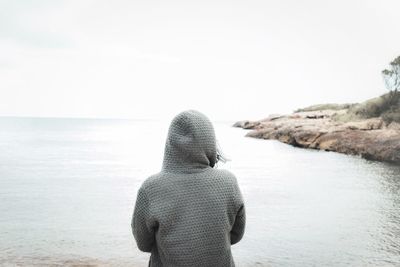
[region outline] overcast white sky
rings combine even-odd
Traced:
[[[271,113],[290,112],[296,108],[312,104],[335,102],[358,102],[386,92],[380,73],[400,53],[399,0],[346,0],[324,1],[318,0],[236,1],[152,1],[50,0],[46,1],[0,0],[0,116],[46,116],[150,118],[169,117],[185,109],[198,109],[216,120],[259,119]]]

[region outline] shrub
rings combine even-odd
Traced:
[[[388,124],[392,122],[395,122],[400,123],[400,109],[396,110],[387,112],[386,113],[382,115],[382,119]]]

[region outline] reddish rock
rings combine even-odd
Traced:
[[[240,127],[246,129],[254,129],[245,136],[264,139],[273,139],[299,147],[325,150],[354,155],[359,155],[364,158],[373,160],[400,163],[400,125],[391,123],[388,127],[380,118],[375,118],[359,121],[343,123],[333,120],[332,117],[337,111],[326,110],[328,111],[308,112],[300,112],[290,115],[271,116],[265,119],[258,121],[244,121],[236,123],[236,127]]]

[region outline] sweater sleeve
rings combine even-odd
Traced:
[[[237,183],[237,181],[235,181],[235,199],[238,207],[236,215],[234,224],[231,231],[230,230],[231,243],[232,245],[238,243],[242,238],[244,234],[245,229],[246,217],[245,208],[243,198],[241,192]]]
[[[152,248],[155,243],[155,233],[154,229],[149,222],[151,218],[150,215],[150,204],[147,196],[144,190],[141,187],[138,192],[137,198],[131,223],[132,231],[138,247],[141,251],[146,252],[151,252]]]

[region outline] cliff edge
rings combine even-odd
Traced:
[[[266,139],[273,139],[298,147],[333,151],[346,154],[357,155],[367,159],[387,162],[400,163],[400,123],[393,121],[389,123],[380,117],[367,118],[365,119],[343,120],[339,119],[345,117],[350,113],[349,110],[354,109],[356,104],[344,105],[346,106],[339,105],[334,109],[323,109],[313,108],[309,111],[299,110],[289,115],[272,115],[264,119],[255,121],[250,121],[246,120],[237,122],[232,126],[250,130],[245,136]]]

